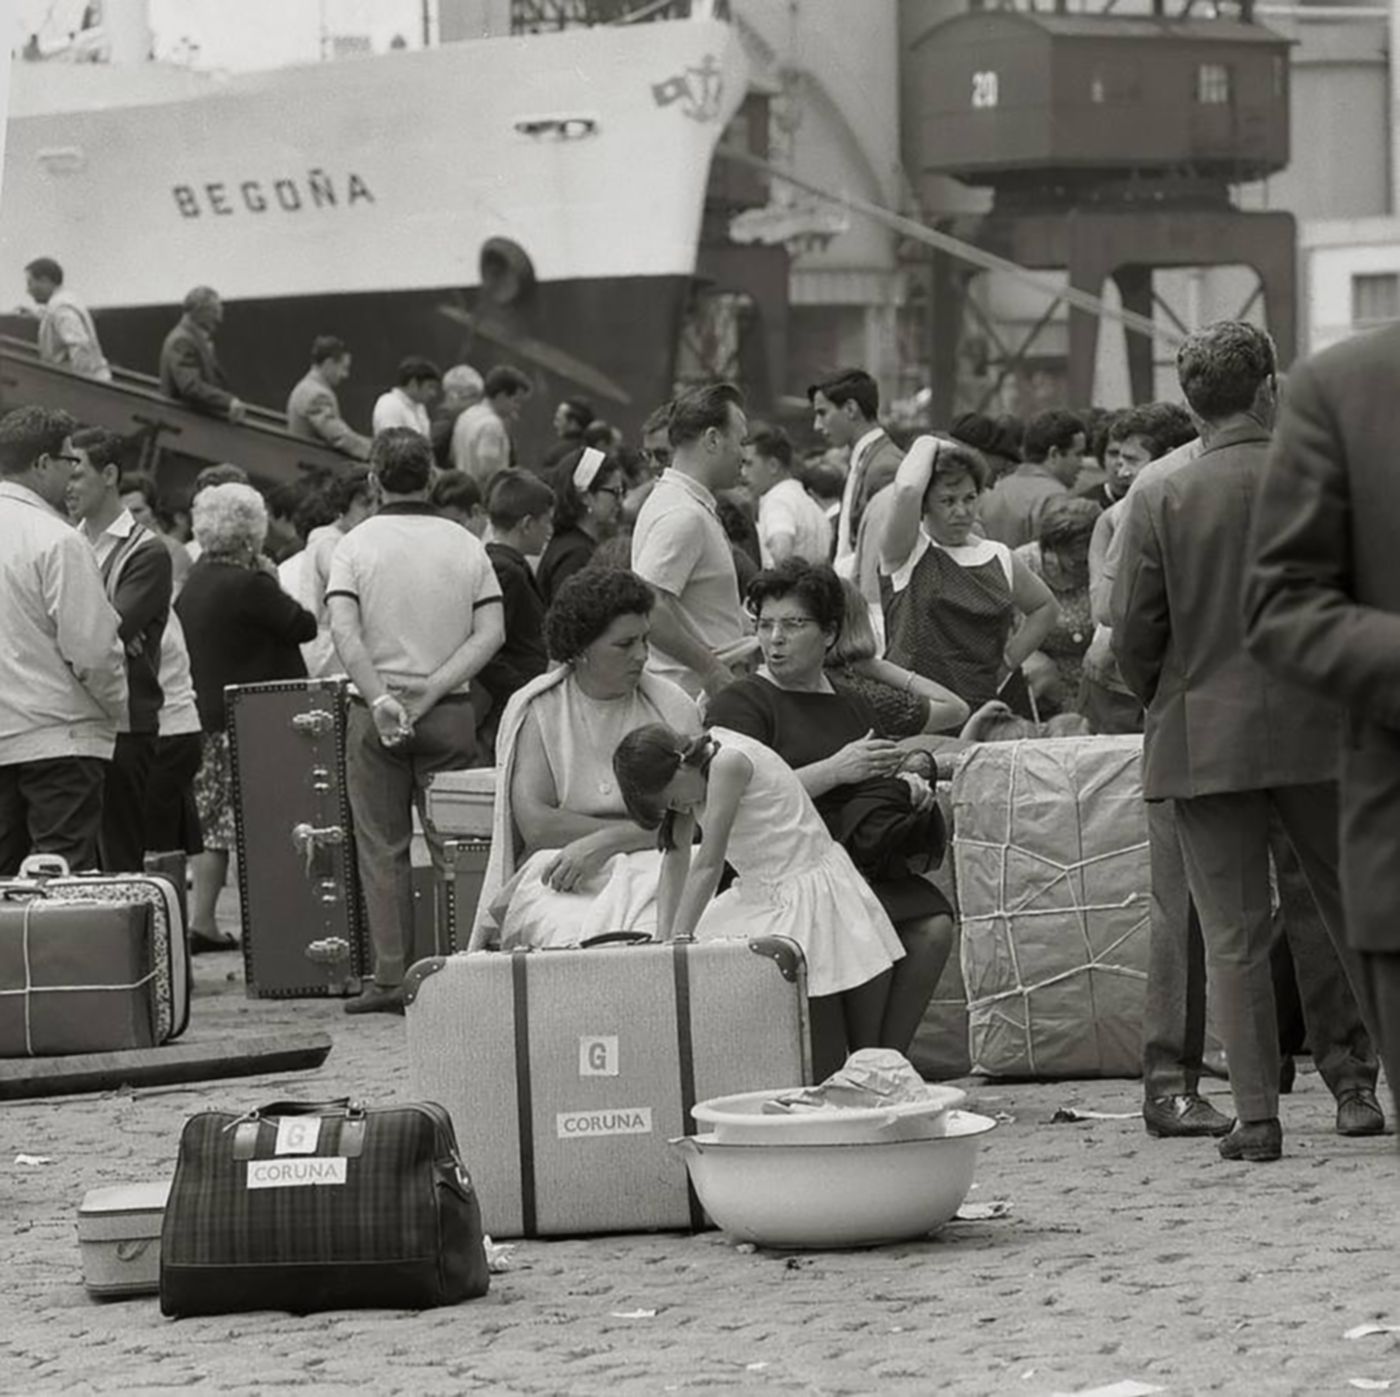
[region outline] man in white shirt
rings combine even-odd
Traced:
[[[372,412],[372,430],[375,435],[394,427],[408,428],[417,432],[427,440],[431,439],[431,421],[429,409],[440,394],[442,375],[438,366],[423,357],[409,356],[398,365],[396,386],[378,398]]]
[[[763,567],[769,568],[791,557],[799,557],[815,565],[828,562],[832,534],[825,512],[793,474],[793,447],[783,430],[764,427],[750,433],[746,446],[742,478],[758,503],[757,530]]]
[[[697,698],[702,690],[712,697],[733,680],[732,667],[746,639],[733,554],[717,514],[715,492],[732,486],[741,467],[747,424],[738,388],[722,382],[687,391],[674,400],[668,431],[674,459],[640,510],[632,540],[632,570],[652,587],[657,602],[652,615],[650,667]]]
[[[117,614],[108,602],[91,548],[60,513],[76,458],[70,440],[77,423],[63,411],[24,406],[0,418],[0,636],[0,857],[0,877],[14,875],[30,851],[62,855],[74,869],[97,868],[105,767],[112,757],[117,729],[126,720],[127,682]]]
[[[488,372],[484,385],[484,400],[462,411],[454,427],[450,450],[452,465],[475,480],[485,500],[494,475],[512,466],[514,454],[510,428],[518,419],[533,386],[524,374],[508,366],[498,366]]]
[[[28,293],[42,309],[38,335],[39,353],[44,361],[93,378],[110,381],[113,375],[102,350],[91,314],[71,293],[63,289],[64,272],[59,263],[51,258],[39,257],[25,267]]]
[[[359,866],[375,960],[373,985],[345,1006],[348,1013],[403,1013],[402,987],[413,922],[413,887],[409,853],[414,809],[423,810],[428,780],[437,772],[469,767],[477,755],[476,725],[469,684],[504,642],[504,622],[500,587],[485,548],[469,533],[438,513],[427,500],[433,461],[429,440],[408,429],[391,429],[375,439],[370,461],[382,502],[379,512],[346,535],[334,548],[326,594],[332,635],[341,661],[356,689],[347,732],[347,778]],[[426,820],[425,829],[435,864],[444,868],[442,843]]]

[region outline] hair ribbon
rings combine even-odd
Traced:
[[[573,472],[572,483],[578,491],[585,492],[589,490],[605,463],[605,453],[595,448],[589,447],[583,450],[581,457]]]

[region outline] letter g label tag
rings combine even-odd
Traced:
[[[303,1117],[279,1117],[275,1149],[275,1156],[315,1154],[318,1145],[321,1118],[313,1116]]]
[[[620,1071],[619,1040],[617,1036],[606,1036],[594,1037],[586,1036],[579,1039],[579,1076],[584,1077],[596,1076],[617,1077]]]

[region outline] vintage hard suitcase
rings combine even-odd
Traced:
[[[153,1295],[159,1290],[160,1234],[170,1183],[166,1182],[110,1186],[88,1191],[78,1211],[78,1236],[85,1286],[90,1296],[108,1298]]]
[[[9,880],[0,890],[0,1057],[56,1056],[153,1047],[157,1041],[157,1002],[150,904],[144,901],[93,901],[65,896],[50,885]]]
[[[342,678],[230,686],[227,692],[228,729],[233,768],[246,987],[250,995],[262,997],[356,995],[369,960],[345,774],[347,684]]]
[[[168,875],[149,870],[142,874],[69,873],[66,863],[59,855],[31,855],[22,865],[20,882],[37,880],[55,897],[90,903],[135,903],[150,906],[151,966],[157,1043],[169,1042],[181,1035],[189,1025],[191,973],[182,893]]]
[[[430,1102],[375,1108],[343,1100],[318,1103],[278,1102],[242,1116],[211,1110],[189,1118],[183,1130],[161,1237],[160,1290],[162,1312],[168,1315],[217,1314],[277,1308],[298,1313],[359,1306],[417,1310],[483,1296],[490,1285],[478,1201],[445,1110]]]
[[[1146,982],[1150,889],[1146,820],[1140,780],[1141,737],[1097,736],[982,744],[961,760],[953,785],[956,872],[961,924],[961,965],[967,988],[971,1069],[977,1074],[1044,1079],[1140,1075],[1142,1010]]]
[[[426,799],[426,814],[438,833],[445,836],[463,836],[489,840],[492,833],[494,804],[497,780],[497,769],[488,767],[438,773],[430,779]]]
[[[454,954],[464,945],[470,932],[484,879],[490,848],[489,840],[449,839],[444,842],[445,869],[440,873],[435,866],[416,864],[413,869],[414,915],[411,946],[407,960],[409,966],[420,960]]]
[[[447,1107],[477,1180],[486,1228],[493,1238],[694,1228],[704,1225],[704,1215],[690,1191],[684,1164],[666,1142],[696,1129],[689,1110],[696,1101],[739,1092],[804,1084],[811,1080],[805,963],[797,943],[778,937],[752,941],[593,946],[588,948],[460,955],[418,964],[405,982],[411,1092]]]

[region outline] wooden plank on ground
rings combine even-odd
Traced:
[[[115,1090],[123,1087],[155,1086],[304,1070],[321,1066],[331,1049],[333,1040],[324,1032],[281,1032],[241,1038],[231,1043],[183,1043],[152,1048],[66,1056],[0,1059],[0,1101]]]

